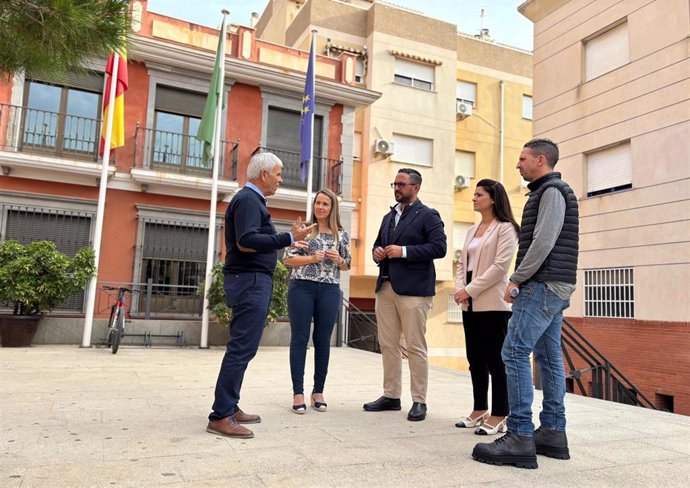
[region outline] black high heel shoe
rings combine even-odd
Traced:
[[[302,403],[303,404],[296,405],[292,404],[292,409],[293,413],[297,414],[302,415],[306,413],[306,404]],[[293,400],[295,396],[297,396],[298,395],[293,395]]]
[[[314,394],[312,393],[311,401],[311,405],[313,409],[319,412],[326,412],[327,410],[327,403],[314,400],[313,396]]]

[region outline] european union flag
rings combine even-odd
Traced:
[[[314,74],[315,54],[315,37],[312,35],[311,45],[303,99],[302,101],[300,139],[301,145],[300,170],[300,175],[302,182],[306,181],[312,158],[313,146],[313,130],[315,99],[315,78]]]

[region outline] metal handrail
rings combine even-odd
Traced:
[[[369,350],[366,346],[367,341],[373,338],[374,346],[372,352],[380,353],[380,345],[378,341],[378,326],[376,321],[371,319],[368,315],[347,299],[342,296],[341,308],[339,314],[339,323],[343,323],[347,332],[346,343],[348,346],[360,349]],[[360,329],[362,324],[351,320],[354,314],[371,330],[364,332]],[[350,334],[353,325],[357,329],[358,333],[357,337],[352,338]],[[403,359],[408,357],[407,352],[405,347],[401,346],[402,355]]]
[[[60,157],[78,158],[97,161],[100,137],[101,120],[64,113],[46,111],[27,107],[4,104],[0,104],[0,148],[11,149],[22,152],[32,152],[53,155]]]
[[[591,374],[592,391],[590,396],[606,400],[615,401],[622,396],[628,403],[653,409],[658,409],[654,403],[629,379],[614,365],[588,340],[570,323],[564,319],[562,330],[562,350],[567,364],[570,369],[565,377],[575,380],[582,396],[588,396],[587,390],[581,380],[583,374]],[[569,351],[571,351],[585,363],[586,367],[577,369]],[[623,388],[616,388],[619,384]]]

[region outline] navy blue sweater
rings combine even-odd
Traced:
[[[226,257],[224,273],[251,272],[260,272],[272,275],[275,269],[277,260],[277,250],[291,245],[291,237],[289,233],[277,233],[273,225],[263,197],[249,187],[244,187],[233,198],[225,214],[225,227]],[[252,249],[256,252],[241,251],[237,244],[245,248]]]

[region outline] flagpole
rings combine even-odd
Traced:
[[[93,278],[90,280],[87,295],[87,305],[85,315],[82,343],[81,348],[90,348],[96,297],[100,254],[105,206],[105,201],[111,148],[112,130],[115,108],[114,103],[116,96],[120,55],[116,50],[113,59],[113,64],[107,114],[105,139],[104,144],[97,211],[93,245],[95,256],[95,261],[96,271]]]
[[[222,9],[223,18],[220,36],[221,42],[219,42],[220,52],[216,54],[220,60],[220,74],[217,87],[211,87],[221,92],[216,94],[217,101],[216,105],[213,144],[212,183],[207,250],[207,256],[204,286],[204,297],[200,343],[199,348],[204,349],[208,348],[209,303],[208,296],[211,285],[213,267],[215,263],[215,227],[218,187],[218,173],[221,153],[220,144],[222,125],[222,107],[223,103],[225,70],[226,18],[230,11]]]
[[[311,197],[313,189],[313,152],[314,130],[314,119],[315,115],[313,110],[308,116],[311,117],[310,138],[310,142],[312,146],[310,150],[310,156],[307,169],[308,170],[307,185],[306,220],[309,221],[312,210],[312,197]],[[315,85],[316,69],[315,56],[315,37],[318,30],[314,29],[311,32],[312,36],[310,50],[310,63],[312,64],[313,74],[311,82]],[[315,95],[315,87],[316,86],[312,86],[311,93]],[[315,106],[315,99],[314,101],[314,108]]]

